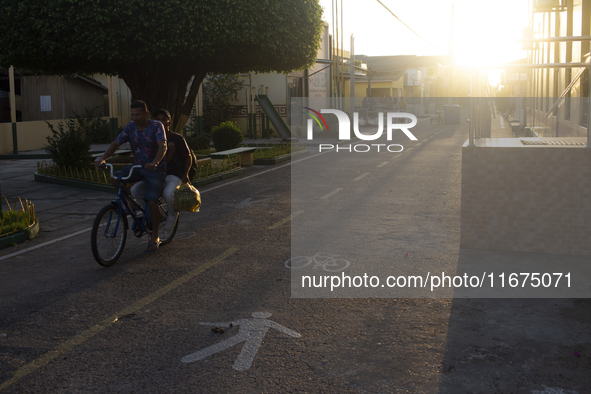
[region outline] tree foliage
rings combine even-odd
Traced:
[[[211,126],[216,125],[224,121],[228,120],[231,101],[238,99],[238,92],[244,89],[244,83],[241,77],[235,74],[208,74],[202,85],[205,129],[209,131],[208,125]]]
[[[188,118],[200,85],[208,72],[223,73],[289,71],[311,67],[314,62],[320,41],[322,10],[317,0],[162,0],[3,0],[0,15],[0,65],[5,67],[11,65],[37,73],[61,75],[75,73],[85,74],[104,73],[121,77],[130,88],[133,98],[146,100],[150,109],[168,108],[173,116],[175,131],[180,130]]]

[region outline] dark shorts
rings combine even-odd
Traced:
[[[134,183],[144,180],[146,187],[146,192],[143,200],[149,201],[158,202],[163,189],[166,173],[163,173],[155,171],[149,171],[142,168],[137,168],[133,170],[132,176],[123,182]],[[125,177],[128,175],[132,165],[128,165],[113,173],[115,178],[121,177]]]

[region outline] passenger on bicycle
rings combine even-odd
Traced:
[[[164,159],[167,165],[167,169],[162,196],[166,202],[169,214],[165,226],[166,231],[170,231],[173,228],[179,214],[179,210],[174,210],[175,192],[178,187],[184,183],[189,183],[189,170],[192,164],[192,160],[187,143],[182,135],[175,133],[170,130],[170,126],[172,125],[170,113],[164,109],[158,109],[153,115],[155,120],[160,121],[163,125],[166,131],[167,143],[167,151]],[[132,194],[136,200],[140,200],[145,194],[145,181],[140,181],[133,186],[131,190]]]
[[[152,231],[146,252],[152,252],[158,249],[160,242],[159,235],[160,211],[157,204],[162,191],[166,175],[166,163],[163,159],[166,153],[167,143],[164,127],[160,122],[148,119],[148,111],[145,102],[139,100],[131,103],[131,117],[132,121],[128,123],[116,139],[111,144],[101,157],[97,158],[94,164],[96,169],[108,158],[116,152],[122,144],[129,142],[135,159],[135,165],[140,165],[144,168],[134,170],[131,178],[126,182],[133,183],[143,180],[147,183],[145,198],[150,210],[150,218],[152,225]],[[132,166],[127,166],[114,173],[113,186],[118,190],[120,183],[116,178],[120,176],[124,177],[128,175]]]

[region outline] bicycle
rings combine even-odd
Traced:
[[[128,226],[127,215],[131,216],[133,233],[138,238],[151,233],[152,225],[150,219],[150,213],[147,202],[143,209],[121,183],[116,199],[101,209],[94,220],[91,235],[91,247],[93,255],[98,264],[108,267],[112,265],[118,260],[122,253],[126,243]],[[161,215],[161,220],[159,226],[160,243],[161,245],[165,245],[172,241],[179,225],[179,216],[168,233],[165,228],[168,212],[166,204],[159,200],[158,205]],[[130,178],[133,170],[142,166],[134,165],[126,178],[118,177],[121,182]],[[111,176],[113,179],[113,166],[108,163],[104,165],[110,167]]]
[[[336,272],[344,270],[350,266],[350,262],[343,259],[335,259],[335,257],[339,255],[321,252],[317,252],[314,256],[300,256],[287,260],[284,264],[285,268],[295,269],[302,268],[314,262],[315,264],[313,269],[321,268],[328,272]]]

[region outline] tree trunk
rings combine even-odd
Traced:
[[[181,133],[190,116],[201,84],[206,75],[205,68],[181,64],[168,64],[157,63],[141,69],[133,68],[124,69],[119,75],[125,82],[131,91],[132,100],[141,100],[147,103],[148,109],[152,114],[159,109],[165,109],[170,112],[172,120],[172,128],[175,133]]]

